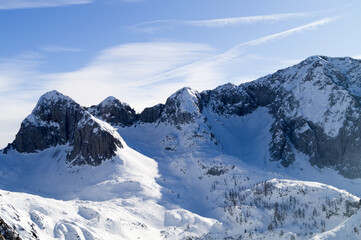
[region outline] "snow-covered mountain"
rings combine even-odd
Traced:
[[[251,82],[237,86],[229,83],[201,93],[189,88],[181,89],[169,97],[165,103],[144,109],[141,113],[137,113],[128,105],[111,96],[96,106],[82,107],[70,98],[55,91],[43,95],[31,114],[24,120],[14,142],[0,152],[0,235],[6,239],[18,236],[23,239],[311,239],[361,239],[361,200],[361,168],[361,123],[359,119],[361,111],[361,61],[350,58],[334,58],[314,55],[298,64]]]
[[[66,152],[66,161],[73,165],[100,165],[106,159],[108,159],[115,155],[117,147],[122,148],[119,134],[107,124],[95,118],[69,97],[67,97],[56,91],[52,91],[47,93],[41,97],[33,111],[22,123],[20,130],[16,136],[14,142],[4,149],[4,153],[13,149],[20,153],[33,153],[51,148],[59,145],[63,146],[67,145],[69,149]]]

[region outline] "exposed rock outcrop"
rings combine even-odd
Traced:
[[[259,105],[249,93],[241,86],[237,86],[233,84],[229,83],[218,87],[213,90],[204,91],[201,94],[204,105],[210,108],[214,112],[220,115],[228,114],[229,115],[234,115],[243,116],[251,113],[260,106]]]
[[[173,94],[167,99],[165,104],[159,104],[153,107],[146,108],[140,113],[139,118],[140,122],[147,123],[161,122],[165,122],[170,124],[177,125],[185,124],[194,122],[196,119],[201,117],[201,113],[203,108],[203,104],[201,95],[196,91],[188,87],[186,87],[179,90]]]
[[[191,88],[186,87],[179,90],[169,97],[166,102],[163,112],[162,111],[161,121],[170,123],[176,125],[190,123],[201,116],[203,106],[202,99],[199,93]]]
[[[21,240],[21,239],[15,229],[7,224],[1,217],[0,220],[0,240]],[[33,237],[36,238],[36,235]],[[35,233],[36,232],[32,233],[35,234]]]
[[[127,126],[131,126],[137,119],[137,115],[134,109],[131,108],[128,104],[124,103],[113,97],[108,97],[103,101],[99,104],[91,107],[87,109],[92,115],[114,126],[118,126],[122,127]]]
[[[139,118],[140,122],[147,123],[153,123],[161,119],[162,113],[164,109],[164,104],[159,104],[152,107],[146,108],[140,113],[140,117]]]

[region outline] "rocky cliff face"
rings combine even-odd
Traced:
[[[12,228],[14,227],[9,226],[1,217],[0,219],[0,240],[21,240],[18,233]],[[35,239],[36,238],[37,238],[36,232],[34,230],[32,233]]]
[[[203,107],[202,97],[197,91],[187,87],[186,87],[179,90],[173,94],[167,99],[165,104],[159,104],[153,107],[145,108],[139,115],[139,119],[141,123],[146,123],[163,122],[175,125],[179,125],[183,124],[194,123],[196,119],[200,118]]]
[[[176,125],[183,124],[191,123],[195,121],[195,119],[200,118],[203,106],[202,101],[200,94],[196,91],[192,89],[186,87],[179,90],[168,98],[166,102],[160,119],[161,121]]]
[[[77,103],[70,98],[56,91],[52,91],[47,93],[41,97],[33,111],[22,123],[19,131],[13,143],[4,150],[5,154],[8,150],[13,149],[21,153],[34,153],[59,145],[69,145],[66,160],[73,165],[98,165],[115,155],[116,150],[122,146],[118,133],[107,124],[95,118]]]
[[[137,120],[137,116],[134,109],[131,108],[128,104],[120,102],[119,100],[113,97],[109,97],[102,101],[99,105],[93,106],[87,109],[92,115],[113,125],[114,126],[118,126],[122,127],[131,125]]]
[[[230,84],[223,85],[211,91],[206,91],[201,94],[205,106],[220,115],[234,115],[243,116],[251,114],[256,109],[260,107],[267,107],[274,120],[270,131],[272,138],[269,147],[271,161],[280,161],[283,166],[288,167],[295,161],[295,150],[305,154],[309,157],[311,164],[321,168],[325,166],[335,168],[343,175],[350,178],[361,177],[361,147],[360,143],[361,131],[361,123],[359,118],[361,111],[360,99],[361,87],[361,61],[349,58],[334,58],[319,56],[313,56],[294,66],[284,69],[255,81],[237,86]]]
[[[147,123],[153,123],[159,121],[162,115],[162,113],[164,109],[164,104],[158,104],[158,105],[151,107],[146,108],[140,113],[139,118],[140,122]]]
[[[290,166],[295,159],[295,150],[305,154],[309,157],[311,165],[333,167],[345,176],[350,178],[361,177],[361,168],[360,164],[361,158],[360,131],[361,123],[359,119],[361,107],[358,97],[355,93],[359,92],[358,85],[356,79],[361,79],[360,61],[347,58],[332,58],[316,56],[307,59],[301,63],[261,79],[253,83],[245,84],[245,89],[251,90],[257,94],[258,86],[267,86],[269,96],[276,96],[267,104],[275,120],[271,129],[272,139],[270,146],[271,160],[280,161],[285,166]]]
[[[237,86],[229,83],[224,85],[220,86],[213,90],[205,91],[201,93],[203,104],[207,107],[212,111],[220,115],[233,115],[244,116],[251,113],[258,108],[261,104],[255,101],[254,96],[250,95],[251,91],[246,91],[243,87]]]

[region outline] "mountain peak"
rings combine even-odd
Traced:
[[[115,134],[115,130],[103,122],[95,118],[75,101],[68,97],[56,91],[52,91],[45,94],[39,99],[38,103],[30,115],[22,122],[21,127],[13,143],[8,146],[5,151],[6,153],[9,149],[13,149],[21,153],[34,153],[42,151],[52,147],[68,145],[70,150],[66,154],[66,161],[74,165],[99,165],[105,160],[109,159],[115,155],[118,147],[122,148],[121,140],[119,135]]]
[[[324,56],[320,55],[315,55],[311,56],[305,59],[304,61],[310,62],[321,61],[319,60],[323,61],[327,61],[329,57]]]
[[[184,87],[177,91],[173,94],[167,99],[166,105],[172,104],[175,102],[178,108],[178,111],[183,112],[187,112],[191,113],[200,111],[199,106],[200,94],[195,90],[191,88],[187,87]]]
[[[27,120],[32,120],[35,118],[31,115],[38,116],[42,116],[49,115],[50,111],[54,112],[55,111],[64,113],[66,111],[65,109],[69,108],[72,106],[76,108],[81,108],[81,106],[72,99],[69,97],[55,90],[46,93],[40,97],[37,103],[30,116],[27,117]],[[51,119],[46,119],[46,121],[47,121]]]
[[[185,92],[186,93],[191,94],[193,92],[197,92],[197,91],[189,87],[182,87],[182,88],[178,90],[169,97],[172,97],[173,95],[177,95],[177,94]]]
[[[127,104],[122,102],[118,99],[113,96],[110,96],[106,98],[98,105],[106,106],[114,104],[121,105],[129,105]]]
[[[330,67],[334,68],[343,73],[347,73],[352,68],[356,65],[360,64],[361,60],[352,58],[350,57],[331,57],[319,55],[315,55],[307,58],[305,60],[298,64],[295,65],[298,66],[303,66],[306,64],[323,63],[324,66]]]
[[[53,91],[50,91],[41,96],[38,102],[38,104],[41,103],[55,103],[61,101],[67,100],[68,101],[74,101],[69,97],[65,95],[64,95],[56,90],[51,90]]]
[[[239,86],[236,85],[232,83],[227,83],[223,85],[221,85],[219,86],[212,90],[212,91],[219,92],[235,91],[239,91],[240,90]]]
[[[173,94],[168,98],[164,106],[164,110],[161,115],[162,115],[161,120],[166,121],[172,123],[176,125],[187,123],[194,122],[194,119],[199,117],[203,107],[202,99],[199,93],[195,90],[188,87],[184,87]]]
[[[136,121],[137,117],[135,110],[130,107],[127,103],[123,102],[112,96],[109,96],[100,103],[100,104],[92,106],[87,109],[91,114],[109,123],[114,126],[130,126]]]
[[[285,76],[288,76],[290,80],[294,83],[300,80],[314,81],[314,83],[320,86],[323,85],[330,85],[335,84],[345,90],[349,92],[354,96],[359,97],[361,96],[361,85],[359,79],[361,71],[361,60],[348,57],[336,57],[338,58],[323,56],[315,55],[317,56],[312,56],[306,59],[300,63],[286,69],[277,71]]]

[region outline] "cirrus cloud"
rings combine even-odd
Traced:
[[[0,0],[0,10],[22,9],[31,8],[38,8],[55,7],[59,7],[69,5],[73,5],[86,4],[94,2],[96,0]],[[143,1],[141,0],[120,0],[118,1],[133,3]]]
[[[293,18],[297,18],[306,17],[314,14],[310,12],[300,12],[298,13],[293,13],[273,14],[269,15],[247,16],[243,17],[223,18],[214,19],[198,20],[176,20],[172,19],[164,20],[157,20],[140,23],[129,27],[130,29],[141,32],[149,33],[153,33],[162,29],[177,25],[181,25],[199,27],[215,28],[224,27],[236,26],[244,24],[250,24],[264,22],[274,22],[286,20]]]
[[[55,7],[63,6],[67,5],[84,4],[92,2],[94,0],[50,0],[52,1],[46,0],[0,0],[0,9],[2,10],[13,9],[34,8]]]

